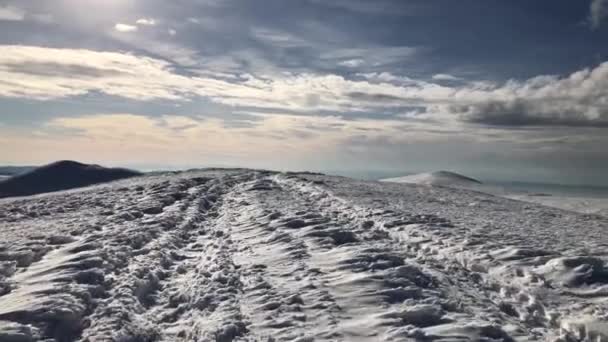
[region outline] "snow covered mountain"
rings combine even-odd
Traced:
[[[467,190],[405,184],[357,181],[346,178],[310,174],[218,169],[141,176],[76,190],[0,200],[0,341],[434,341],[604,341],[608,336],[607,219],[507,199]]]
[[[385,182],[410,183],[424,185],[455,186],[459,187],[468,186],[475,186],[483,184],[480,181],[455,173],[447,171],[436,171],[438,172],[427,173],[423,173],[400,177],[384,179]]]

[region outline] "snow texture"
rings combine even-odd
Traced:
[[[34,196],[0,200],[0,341],[119,341],[123,342],[182,341],[602,341],[608,340],[608,285],[606,217],[575,213],[466,190],[393,183],[369,182],[305,173],[277,173],[265,171],[212,169],[142,176],[86,188]]]

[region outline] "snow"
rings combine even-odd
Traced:
[[[576,213],[462,189],[384,182],[367,182],[323,175],[232,169],[213,169],[142,176],[80,189],[0,201],[0,341],[412,341],[423,340],[468,341],[605,341],[608,337],[607,218]]]
[[[537,203],[548,206],[577,212],[587,214],[594,214],[608,216],[608,198],[594,198],[575,196],[576,197],[556,196],[542,196],[526,194],[508,194],[506,197],[522,201]]]

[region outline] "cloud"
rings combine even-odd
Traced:
[[[364,64],[366,62],[362,59],[348,59],[350,60],[345,60],[338,63],[338,65],[339,65],[351,68],[356,68]]]
[[[357,48],[331,49],[321,53],[320,58],[323,60],[327,60],[334,61],[338,64],[348,63],[352,64],[353,62],[360,66],[364,64],[374,67],[385,67],[392,64],[399,63],[412,58],[421,51],[419,48],[407,46],[389,47],[377,46],[379,47]]]
[[[256,39],[264,43],[278,47],[284,48],[301,47],[311,43],[303,39],[292,34],[276,30],[273,30],[265,28],[253,28],[251,31],[251,35]]]
[[[436,74],[432,76],[433,81],[434,80],[443,81],[457,81],[462,80],[461,78],[448,74]]]
[[[137,26],[130,25],[121,23],[117,23],[114,27],[116,31],[121,32],[134,32],[138,30]]]
[[[174,29],[168,29],[168,34],[172,36],[175,36],[177,33],[178,32]]]
[[[144,100],[160,98],[165,99],[185,99],[181,93],[188,89],[197,90],[190,79],[170,72],[170,65],[166,62],[146,57],[140,57],[129,54],[72,49],[57,49],[21,46],[2,46],[3,54],[0,55],[0,95],[8,97],[22,97],[43,100],[82,95],[94,91],[127,98]]]
[[[25,11],[19,8],[6,5],[8,6],[0,6],[0,21],[21,21],[25,19],[26,13]]]
[[[448,111],[455,114],[464,121],[498,126],[559,126],[608,127],[608,61],[592,69],[583,69],[563,78],[552,76],[542,76],[533,78],[523,82],[511,81],[500,87],[479,92],[476,97],[470,98],[468,102],[463,101],[457,104],[451,105]]]
[[[186,101],[199,97],[206,98],[216,103],[232,107],[270,109],[290,112],[307,113],[329,112],[351,115],[362,113],[372,116],[376,113],[404,113],[416,107],[417,119],[433,120],[448,125],[473,123],[495,126],[561,126],[608,127],[608,62],[578,71],[564,77],[546,75],[521,81],[511,80],[503,84],[488,82],[470,82],[454,85],[441,84],[385,73],[357,74],[351,77],[332,74],[288,73],[261,75],[235,73],[227,77],[216,76],[212,73],[202,72],[197,75],[177,73],[172,63],[157,59],[122,53],[20,46],[1,46],[3,53],[0,57],[0,96],[23,97],[43,100],[81,95],[94,92],[140,100],[160,99]]]
[[[608,0],[592,0],[590,6],[590,14],[589,18],[590,24],[592,28],[596,29],[600,27],[604,19],[608,18]]]
[[[404,103],[426,107],[426,115],[447,120],[455,119],[461,122],[481,124],[493,126],[562,126],[585,127],[608,127],[608,61],[593,68],[587,68],[573,73],[565,77],[551,76],[540,76],[521,81],[511,80],[502,85],[489,82],[472,82],[458,86],[448,86],[408,79],[404,79],[405,85],[398,90],[393,88],[391,92],[386,91],[373,93],[367,92],[357,92],[348,94],[355,99],[390,104]],[[370,80],[379,80],[398,84],[400,78],[390,74],[363,74]]]
[[[58,158],[63,155],[87,161],[94,154],[96,159],[132,163],[158,160],[158,155],[165,155],[164,163],[183,163],[185,159],[197,163],[223,163],[237,165],[261,166],[260,160],[277,165],[285,161],[299,162],[319,159],[321,150],[331,154],[333,149],[339,149],[353,138],[378,139],[382,136],[390,135],[403,142],[410,142],[425,138],[421,136],[403,135],[403,123],[397,121],[357,120],[348,120],[335,116],[302,116],[254,113],[247,115],[236,124],[224,119],[170,115],[155,117],[125,113],[84,115],[75,117],[58,117],[52,118],[36,130],[19,132],[0,128],[0,143],[32,151],[27,157],[30,161],[40,158]],[[2,149],[0,153],[0,160],[22,160],[25,156],[19,156],[19,151],[12,149]]]
[[[156,20],[151,18],[141,18],[136,21],[137,26],[138,25],[151,26],[155,26],[156,24]]]
[[[509,101],[492,101],[470,105],[459,105],[451,106],[450,110],[455,113],[459,114],[462,119],[468,122],[496,126],[546,126],[595,127],[608,127],[608,116],[604,113],[597,112],[592,108],[587,108],[578,104],[571,104],[566,102],[554,105],[543,101],[538,101],[522,99],[516,99]]]
[[[363,110],[366,106],[383,108],[384,104],[368,103],[353,103],[347,94],[353,92],[379,93],[388,92],[399,93],[400,87],[352,81],[336,75],[294,74],[286,73],[267,78],[244,74],[236,74],[237,79],[233,81],[208,77],[189,76],[176,73],[170,63],[152,58],[121,53],[71,49],[60,49],[20,46],[2,46],[3,53],[0,58],[0,95],[10,97],[23,97],[43,100],[81,95],[93,92],[97,92],[139,100],[161,99],[178,100],[187,100],[193,96],[206,97],[217,103],[233,106],[271,108],[297,111],[324,110],[341,112]]]
[[[0,21],[26,21],[39,23],[44,24],[49,24],[54,22],[54,18],[52,14],[43,12],[35,12],[27,11],[21,8],[15,7],[9,5],[1,6],[0,4]]]

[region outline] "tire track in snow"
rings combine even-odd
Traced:
[[[244,291],[242,302],[242,309],[251,322],[249,336],[255,340],[282,340],[309,341],[313,338],[321,339],[333,339],[337,337],[335,329],[338,320],[336,315],[340,310],[334,298],[327,292],[319,278],[319,270],[310,268],[311,253],[315,251],[294,232],[305,226],[322,225],[327,223],[327,219],[301,211],[302,207],[291,208],[295,216],[288,216],[287,208],[302,200],[285,193],[273,182],[266,179],[259,179],[241,185],[238,192],[232,194],[234,222],[232,234],[239,249],[235,254],[235,261],[239,263],[243,277]],[[265,202],[268,198],[276,197],[283,203],[282,212],[277,211],[277,207]],[[248,204],[245,210],[235,207],[244,202]]]
[[[185,248],[179,252],[183,261],[174,268],[175,276],[167,282],[167,286],[160,294],[159,306],[150,316],[162,329],[162,333],[157,340],[162,341],[230,341],[246,333],[246,325],[240,312],[239,297],[241,286],[238,267],[233,263],[231,255],[232,242],[228,233],[227,216],[224,204],[226,195],[242,175],[212,181],[204,194],[200,195],[195,209],[205,213],[205,219],[193,227],[192,236]]]

